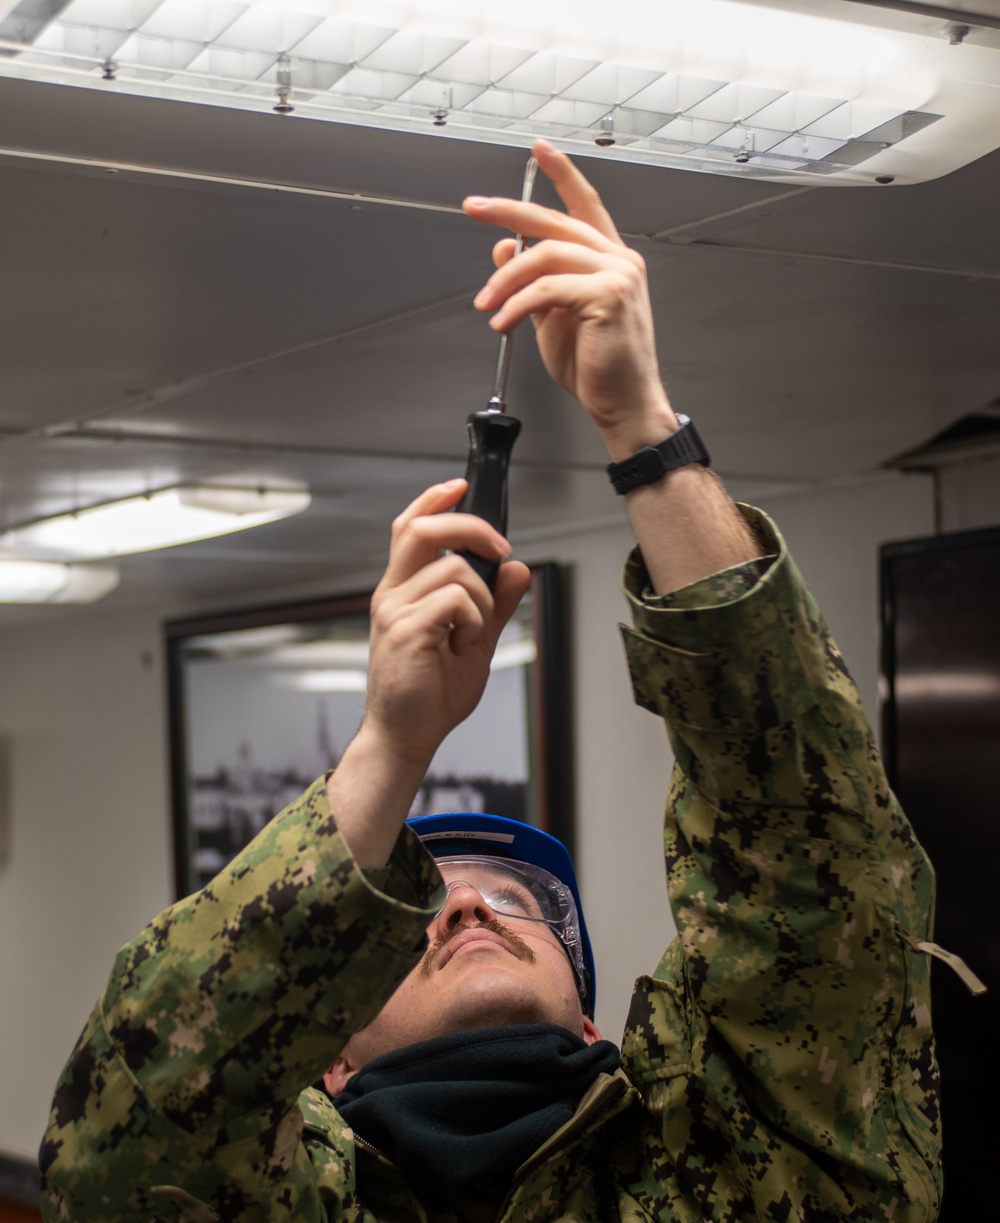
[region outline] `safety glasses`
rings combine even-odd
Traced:
[[[543,868],[527,863],[490,855],[471,855],[460,857],[441,857],[437,863],[449,893],[460,884],[465,884],[477,891],[499,920],[529,921],[548,925],[563,944],[572,965],[581,999],[586,1001],[587,985],[576,904],[569,888]]]

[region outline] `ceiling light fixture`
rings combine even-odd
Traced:
[[[223,535],[272,522],[306,510],[311,500],[307,490],[277,490],[198,486],[180,486],[86,508],[13,528],[1,537],[5,549],[37,558],[77,559],[110,557],[170,547]]]
[[[364,693],[367,688],[367,672],[351,670],[307,670],[295,673],[289,677],[280,677],[278,681],[283,686],[287,685],[298,691],[309,692],[349,692]]]
[[[363,642],[330,641],[312,643],[277,650],[267,661],[281,664],[308,659],[314,663],[328,663],[326,667],[311,667],[292,672],[283,671],[276,676],[274,682],[280,686],[307,692],[365,692],[367,684],[368,644]],[[522,626],[514,625],[505,629],[495,650],[491,663],[491,672],[526,666],[537,660],[536,641],[529,635],[522,635]]]
[[[120,576],[116,568],[109,566],[88,566],[22,559],[0,558],[0,603],[21,604],[60,603],[87,603],[96,601],[112,591],[118,585]]]
[[[208,6],[201,0],[71,0],[50,6],[51,20],[17,20],[36,4],[18,4],[0,24],[0,73],[14,76],[463,138],[525,147],[539,134],[571,152],[776,181],[861,184],[919,182],[948,172],[1000,146],[1000,37],[989,27],[949,42],[948,23],[916,6],[912,14],[847,0],[616,0],[611,14],[605,0],[344,0],[242,0]]]

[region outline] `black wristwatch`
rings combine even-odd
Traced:
[[[710,457],[706,448],[689,417],[682,414],[676,414],[680,427],[657,445],[643,447],[628,459],[607,465],[607,473],[616,492],[621,495],[645,484],[656,482],[668,473],[678,468],[695,463],[705,466],[710,465]]]

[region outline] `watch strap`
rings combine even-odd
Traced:
[[[656,482],[672,470],[696,463],[707,467],[710,463],[710,457],[706,448],[689,417],[678,413],[679,428],[658,444],[643,447],[628,459],[607,465],[607,473],[616,492],[621,496],[645,484]]]

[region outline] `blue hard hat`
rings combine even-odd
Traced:
[[[541,868],[569,889],[576,906],[583,965],[580,993],[585,1013],[593,1018],[596,993],[594,960],[573,864],[566,847],[555,837],[529,824],[506,817],[481,813],[454,812],[415,817],[406,821],[436,859],[472,855],[487,855],[510,859]]]

